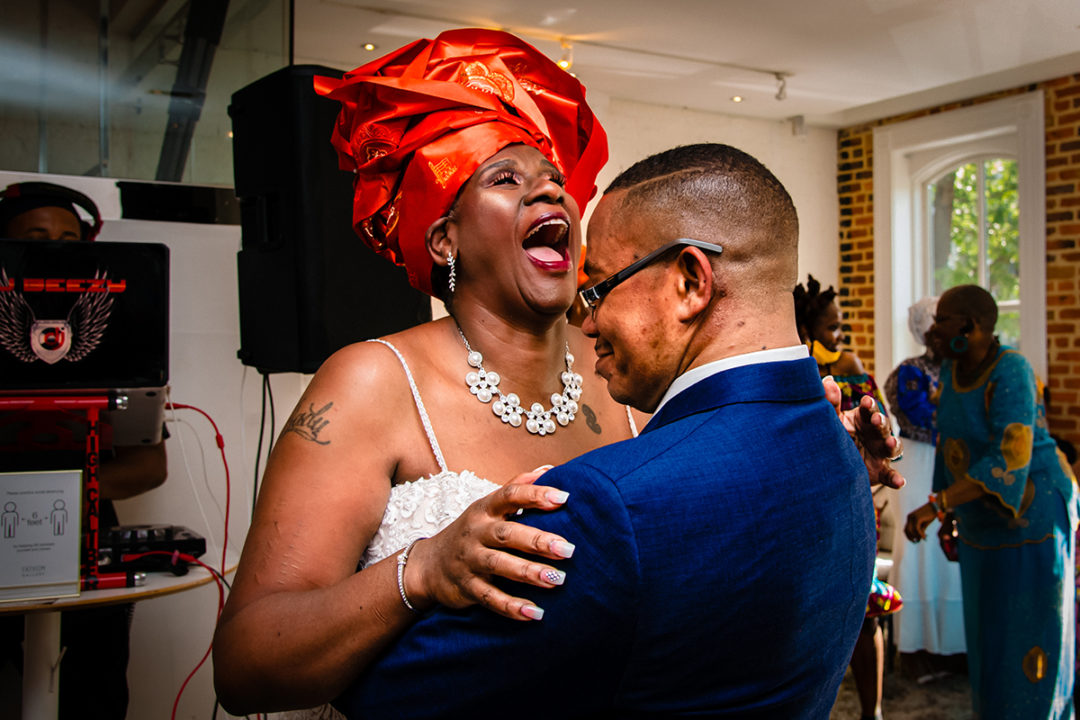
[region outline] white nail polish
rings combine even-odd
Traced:
[[[561,540],[556,540],[551,542],[550,547],[552,552],[563,558],[571,558],[576,546],[574,544]]]
[[[546,494],[547,499],[551,502],[557,504],[563,504],[568,500],[569,493],[561,490],[549,490]]]
[[[540,573],[540,579],[543,581],[553,585],[563,585],[566,576],[564,572],[558,570],[547,568],[543,568]]]
[[[543,609],[534,605],[526,605],[521,608],[522,615],[534,620],[542,620],[544,613]]]
[[[546,472],[546,471],[551,469],[555,466],[548,464],[543,465],[539,466],[532,471],[534,472],[541,471],[541,470]]]

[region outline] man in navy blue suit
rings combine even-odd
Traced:
[[[650,717],[827,718],[863,620],[875,551],[873,510],[865,465],[824,395],[816,364],[798,340],[790,289],[797,283],[798,222],[792,201],[782,185],[759,161],[727,145],[685,146],[652,156],[623,172],[606,191],[590,222],[584,331],[596,340],[597,368],[615,398],[654,415],[639,437],[594,451],[545,474],[544,483],[569,491],[570,501],[559,512],[524,514],[524,522],[575,540],[576,552],[564,564],[566,583],[546,593],[543,622],[516,624],[481,608],[433,611],[418,622],[336,703],[354,717]]]

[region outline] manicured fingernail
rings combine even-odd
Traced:
[[[548,464],[544,465],[539,466],[533,470],[533,472],[542,471],[546,471],[551,469],[555,466]]]
[[[521,608],[521,614],[533,620],[542,620],[544,613],[543,609],[534,605],[526,605]]]
[[[551,502],[557,504],[562,504],[567,501],[569,494],[568,492],[559,490],[548,490],[545,497]]]
[[[563,558],[571,558],[576,546],[574,544],[561,540],[555,540],[550,543],[550,548],[553,553]]]
[[[523,508],[519,508],[514,514],[514,515],[519,516],[523,514]]]
[[[545,568],[540,573],[541,580],[553,585],[563,585],[566,576],[564,572],[555,569]]]

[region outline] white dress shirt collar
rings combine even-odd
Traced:
[[[797,345],[752,352],[731,356],[690,369],[675,379],[669,387],[653,413],[655,415],[674,396],[706,378],[718,373],[735,368],[755,364],[795,360],[810,357],[806,345]]]

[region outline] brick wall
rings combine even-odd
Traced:
[[[1078,74],[876,121],[838,131],[838,172],[840,268],[839,283],[840,304],[848,319],[850,344],[871,373],[885,375],[890,369],[874,369],[874,339],[873,128],[978,104],[1042,88],[1045,94],[1046,154],[1048,385],[1052,394],[1048,420],[1052,432],[1066,438],[1080,448],[1080,234],[1080,74]]]

